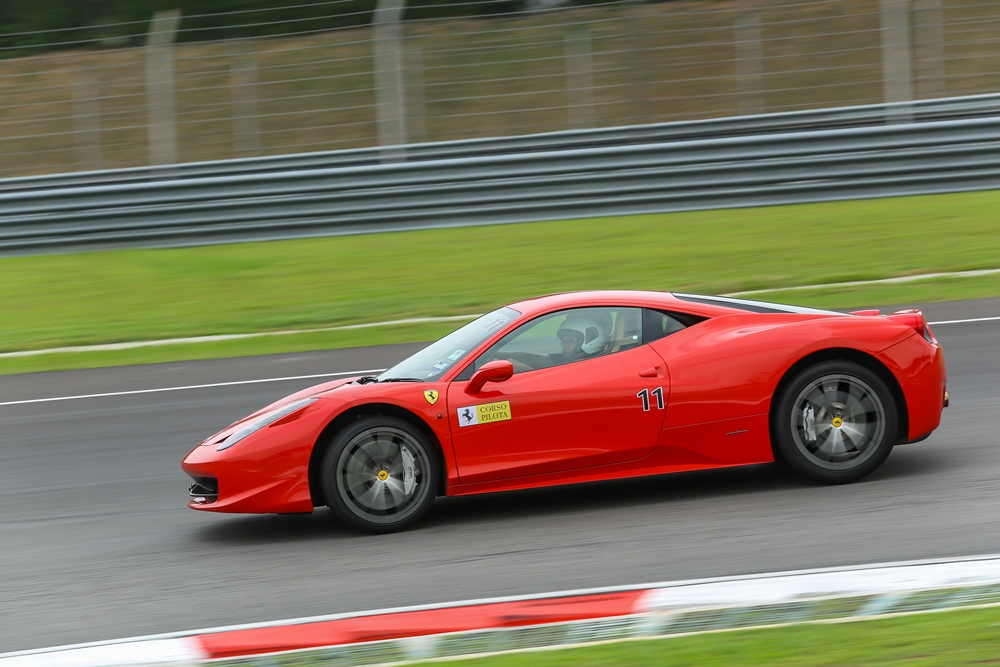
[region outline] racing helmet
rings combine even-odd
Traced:
[[[597,319],[587,315],[570,315],[560,326],[556,335],[561,339],[568,335],[575,335],[578,342],[577,349],[588,355],[598,353],[604,349],[610,337],[605,328],[601,326]]]

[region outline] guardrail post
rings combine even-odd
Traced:
[[[593,75],[591,36],[589,29],[584,26],[572,26],[566,30],[565,37],[566,82],[569,127],[573,129],[583,129],[595,127],[596,123],[594,108]]]
[[[148,125],[150,164],[157,166],[176,164],[178,160],[177,152],[176,109],[174,90],[173,46],[181,15],[181,10],[157,11],[153,16],[146,43],[145,54],[147,93],[149,114]]]
[[[738,90],[738,106],[740,115],[765,113],[766,109],[764,97],[763,54],[759,12],[739,12],[734,17],[734,48]]]
[[[73,133],[75,149],[76,170],[86,171],[100,169],[102,160],[99,91],[98,79],[89,70],[79,70],[72,73],[73,122]]]
[[[382,162],[405,162],[406,122],[406,97],[404,77],[401,18],[407,0],[378,0],[373,19],[375,79],[378,135]]]
[[[918,96],[923,99],[934,99],[947,96],[947,77],[945,65],[945,53],[943,33],[943,18],[941,0],[914,0],[913,9]]]
[[[881,0],[881,24],[884,98],[885,103],[901,103],[913,101],[909,15],[909,0]],[[908,105],[887,109],[886,121],[890,123],[910,122],[911,114]]]
[[[238,42],[234,48],[236,59],[230,64],[234,142],[234,152],[239,157],[260,155],[261,145],[258,94],[258,86],[257,63],[246,43]]]

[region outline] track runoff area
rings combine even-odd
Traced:
[[[574,647],[735,630],[885,618],[947,610],[1000,606],[1000,555],[941,561],[919,561],[852,568],[833,568],[664,583],[633,587],[590,589],[542,595],[467,601],[446,605],[401,608],[228,627],[0,655],[0,667],[91,667],[212,664],[268,667],[277,664],[384,665]]]
[[[687,636],[730,630],[779,627],[799,624],[875,619],[948,610],[1000,606],[1000,554],[987,556],[783,572],[749,576],[691,580],[626,587],[611,587],[304,618],[0,654],[0,667],[78,667],[199,664],[210,661],[214,665],[273,665],[276,658],[319,664],[384,665],[574,647],[626,641]],[[4,405],[202,388],[205,384],[12,401]],[[932,320],[931,326],[997,321],[998,317]],[[323,377],[319,375],[290,378],[266,378],[217,384],[221,386]]]

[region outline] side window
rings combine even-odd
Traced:
[[[511,361],[516,373],[551,367],[605,355],[641,345],[644,339],[640,308],[597,307],[566,310],[541,316],[514,330],[481,355],[458,379],[468,379],[473,371],[489,361],[504,359]]]
[[[678,313],[673,313],[649,309],[643,309],[643,336],[646,342],[651,342],[674,333],[703,320],[705,318]]]

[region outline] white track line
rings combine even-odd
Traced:
[[[362,375],[372,373],[381,372],[387,369],[381,368],[379,369],[368,369],[344,372],[328,373],[237,381],[159,388],[78,395],[0,402],[0,406],[5,406],[95,398],[167,392],[219,387],[267,383],[341,376]]]
[[[993,321],[1000,321],[1000,317],[985,317],[981,318],[964,319],[954,320],[950,320],[931,322],[927,323],[933,326],[953,324],[971,323]]]
[[[11,358],[35,356],[44,354],[72,352],[114,351],[175,344],[186,344],[225,341],[272,336],[276,336],[350,330],[397,325],[427,323],[460,321],[471,320],[482,314],[465,315],[401,319],[397,320],[312,329],[271,331],[241,334],[226,334],[192,337],[81,346],[74,346],[0,353],[0,358]]]
[[[835,287],[845,287],[884,284],[894,284],[941,278],[956,278],[971,277],[1000,274],[1000,269],[989,269],[985,270],[976,270],[953,272],[932,273],[881,279],[854,281],[763,289],[739,292],[722,295],[729,297],[740,297],[774,292],[797,291]]]
[[[218,387],[279,382],[341,376],[359,375],[382,372],[387,369],[367,369],[342,372],[282,377],[182,386],[113,392],[56,397],[0,402],[0,407],[6,406],[83,399],[178,391]],[[978,318],[929,322],[931,326],[996,321],[1000,321],[1000,317]]]

